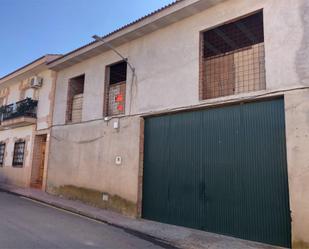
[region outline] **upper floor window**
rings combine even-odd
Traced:
[[[0,142],[0,167],[3,167],[4,163],[5,148],[6,144],[4,142]]]
[[[13,158],[12,166],[15,167],[23,167],[24,159],[25,141],[23,140],[17,140],[15,143],[14,147]]]
[[[83,99],[84,87],[85,75],[81,75],[81,76],[76,77],[69,80],[68,87],[67,107],[66,118],[66,122],[69,123],[77,123],[82,121],[82,113]]]
[[[121,62],[111,65],[106,68],[105,99],[105,103],[104,114],[107,116],[111,116],[123,114],[125,113],[125,105],[126,91],[127,69],[127,64],[125,61],[121,61]]]
[[[259,12],[230,23],[226,24],[220,26],[204,32],[201,35],[201,61],[200,70],[201,74],[200,95],[200,99],[208,99],[235,94],[261,90],[266,88],[265,73],[264,35],[263,26],[263,13]]]

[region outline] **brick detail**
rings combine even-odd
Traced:
[[[77,123],[82,121],[82,114],[83,98],[83,94],[78,94],[73,97],[72,106],[72,114],[71,118],[72,123]]]
[[[83,94],[84,90],[84,75],[74,78],[69,80],[68,85],[67,105],[66,118],[66,123],[71,123],[73,122],[72,117],[73,106],[74,98],[76,99],[78,98],[74,96],[82,94]],[[75,122],[80,122],[82,118],[81,117]],[[78,101],[75,101],[75,102],[76,103]]]
[[[108,111],[107,115],[109,116],[113,116],[123,114],[125,113],[125,108],[126,88],[126,82],[120,82],[122,83],[114,84],[109,86],[108,99]]]
[[[105,117],[108,116],[113,116],[125,114],[126,91],[126,81],[121,82],[114,84],[110,84],[110,66],[107,66],[105,70],[105,76],[104,95],[104,99],[103,114]]]

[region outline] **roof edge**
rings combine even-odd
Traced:
[[[133,26],[137,25],[141,25],[141,23],[147,21],[147,19],[152,22],[150,18],[156,18],[159,20],[179,10],[202,1],[203,0],[173,0],[175,1],[146,15],[138,19],[119,28],[109,33],[102,36],[101,37],[109,43],[113,41],[115,36],[119,35],[120,36],[124,34],[132,32],[140,28],[139,26],[135,27]],[[89,48],[92,46],[99,46],[103,43],[100,41],[93,41],[89,43],[71,51],[52,61],[47,64],[51,69],[55,68],[55,71],[58,64],[62,64],[61,60],[65,60],[69,56],[73,56],[74,52],[75,53],[81,52],[81,50]],[[224,0],[204,0],[204,2],[209,2],[210,5],[215,5],[211,3],[226,1]],[[172,8],[177,8],[175,7],[179,7],[179,8],[167,13],[163,13],[164,11],[168,11]]]
[[[128,42],[176,22],[186,18],[227,0],[175,0],[175,1],[134,21],[115,30],[103,36],[102,37],[106,43],[110,43],[111,45],[116,47],[124,43]],[[72,51],[71,51],[52,61],[47,64],[50,69],[58,71],[105,52],[105,51],[109,50],[103,41],[93,41]],[[174,17],[178,15],[178,19]]]
[[[27,71],[31,69],[29,68],[28,70],[27,68],[37,63],[40,65],[42,64],[46,64],[46,65],[50,62],[62,56],[61,54],[46,54],[36,59],[25,65],[20,67],[13,71],[1,77],[0,78],[0,83],[5,82],[3,81],[9,80],[17,76],[22,73],[24,73],[20,71]],[[41,60],[41,64],[40,62]],[[14,75],[15,74],[17,75]]]

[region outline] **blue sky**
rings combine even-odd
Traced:
[[[68,0],[0,0],[0,77],[30,62],[47,53],[65,53],[88,43],[92,40],[91,36],[94,34],[103,35],[112,31],[167,4],[174,0]]]

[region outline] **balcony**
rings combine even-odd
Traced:
[[[1,124],[0,129],[4,129],[20,127],[29,125],[34,124],[36,123],[36,119],[37,105],[38,101],[30,98],[27,98],[23,100],[9,105],[3,106],[0,109]]]

